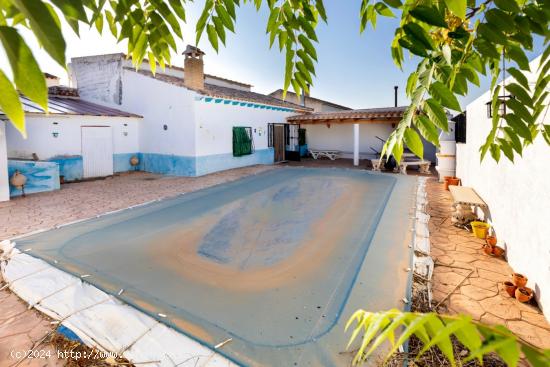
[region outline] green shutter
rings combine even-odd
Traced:
[[[252,154],[252,140],[247,131],[245,127],[233,127],[233,156],[238,157],[240,156]]]

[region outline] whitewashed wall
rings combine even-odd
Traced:
[[[306,129],[306,139],[309,148],[316,149],[327,149],[338,150],[349,153],[344,157],[352,157],[353,147],[353,124],[331,124],[329,129],[326,124],[316,124],[314,125],[303,125],[301,127]],[[383,143],[375,137],[378,136],[384,140],[390,135],[393,130],[391,124],[374,123],[372,124],[360,124],[360,153],[362,157],[375,154],[370,148],[371,146],[379,152],[382,148]]]
[[[184,88],[177,86],[128,70],[124,70],[123,75],[124,94],[120,108],[144,116],[140,124],[140,152],[186,156],[195,156],[195,122],[194,99],[195,93]],[[164,125],[168,127],[164,131]]]
[[[545,313],[546,317],[550,320],[550,176],[550,148],[540,136],[533,145],[526,148],[522,157],[516,157],[514,164],[504,158],[497,164],[489,155],[481,164],[479,160],[479,150],[490,130],[491,120],[487,117],[486,104],[490,99],[489,91],[467,106],[467,139],[465,144],[457,143],[457,176],[461,178],[463,185],[473,187],[490,207],[490,220],[500,241],[506,244],[508,261],[515,271],[525,274],[529,279],[528,286],[535,289],[537,298]],[[537,59],[531,65],[531,70],[536,70],[538,63]],[[530,79],[535,80],[533,75]]]
[[[236,126],[252,127],[253,132],[254,143],[256,150],[268,149],[267,132],[268,123],[285,123],[288,116],[295,114],[286,112],[246,107],[236,106],[198,101],[196,104],[196,130],[197,148],[196,152],[197,156],[202,156],[218,154],[232,154],[232,128]]]
[[[122,72],[123,58],[122,54],[109,54],[102,55],[73,58],[70,65],[71,86],[78,87],[79,96],[83,99],[99,102],[102,104],[106,103],[111,104],[120,104],[122,96]]]
[[[57,116],[53,114],[48,116],[42,115],[27,115],[27,127],[28,139],[23,139],[18,131],[11,126],[7,126],[8,154],[9,158],[32,158],[32,153],[36,153],[42,161],[60,155],[82,155],[81,136],[81,126],[111,126],[113,135],[113,150],[114,154],[127,153],[134,153],[139,151],[139,136],[138,127],[141,122],[139,118],[113,117],[75,116],[61,115]],[[53,136],[54,131],[59,133],[57,138]]]
[[[7,154],[6,139],[5,122],[0,120],[0,202],[9,200],[9,180],[8,175]]]

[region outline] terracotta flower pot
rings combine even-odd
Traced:
[[[517,288],[513,283],[509,281],[506,281],[503,283],[505,291],[508,293],[510,297],[515,298],[515,292]]]
[[[494,246],[493,249],[493,255],[497,257],[501,257],[504,253],[505,251],[502,247],[496,246]]]
[[[528,278],[523,275],[519,273],[513,273],[512,276],[512,283],[518,287],[525,287],[526,283],[527,285]]]
[[[533,296],[533,291],[531,288],[525,287],[518,287],[515,291],[515,296],[517,300],[524,303],[530,301]]]
[[[496,236],[494,236],[488,235],[486,238],[486,243],[491,246],[495,246],[497,244],[497,240]]]
[[[455,185],[453,186],[458,186],[460,183],[460,179],[456,177],[452,178],[451,177],[448,181],[448,186]]]
[[[493,247],[489,245],[484,245],[483,250],[484,248],[484,252],[488,255],[492,255],[493,253]]]

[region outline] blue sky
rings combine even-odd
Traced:
[[[319,59],[311,95],[354,108],[363,108],[389,106],[393,106],[393,85],[399,85],[399,105],[407,104],[404,89],[407,77],[416,65],[416,60],[406,57],[404,71],[399,70],[392,61],[390,54],[390,46],[394,30],[398,23],[397,19],[380,18],[376,30],[368,29],[363,35],[359,34],[359,1],[327,0],[326,6],[330,24],[320,24],[318,31],[319,42],[317,46]],[[252,84],[256,92],[269,93],[282,86],[284,70],[284,57],[276,47],[269,51],[265,26],[268,16],[265,6],[258,14],[252,4],[244,4],[238,11],[236,33],[228,36],[225,48],[221,47],[218,54],[211,48],[205,36],[199,45],[206,53],[204,70],[208,73]],[[66,25],[64,29],[67,36],[67,58],[104,53],[124,52],[127,47],[123,44],[117,44],[107,29],[102,36],[94,30],[82,30],[80,40]],[[28,31],[21,31],[28,41],[43,70],[66,78],[64,70],[48,57],[33,40]],[[194,25],[200,14],[202,0],[188,5],[188,22],[184,27],[184,41],[178,44],[181,52],[187,43],[194,43]],[[488,86],[488,81],[484,80],[481,88],[471,87],[469,95],[462,99],[463,107],[482,93]],[[0,54],[0,66],[5,70],[9,69],[4,55]],[[181,54],[173,57],[173,64],[182,66],[183,60]],[[530,54],[530,59],[536,56],[537,52]]]

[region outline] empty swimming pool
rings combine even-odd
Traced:
[[[343,325],[352,312],[359,308],[377,310],[401,306],[400,301],[405,295],[408,274],[402,270],[409,264],[410,225],[409,214],[414,187],[414,179],[354,170],[335,169],[280,168],[171,199],[85,221],[22,239],[16,243],[22,249],[32,248],[31,254],[73,274],[91,274],[87,281],[115,296],[121,288],[126,291],[118,298],[157,318],[159,313],[166,315],[162,321],[209,347],[232,338],[219,352],[239,364],[286,366],[299,365],[345,365],[350,359],[343,354],[348,336],[343,333]]]

